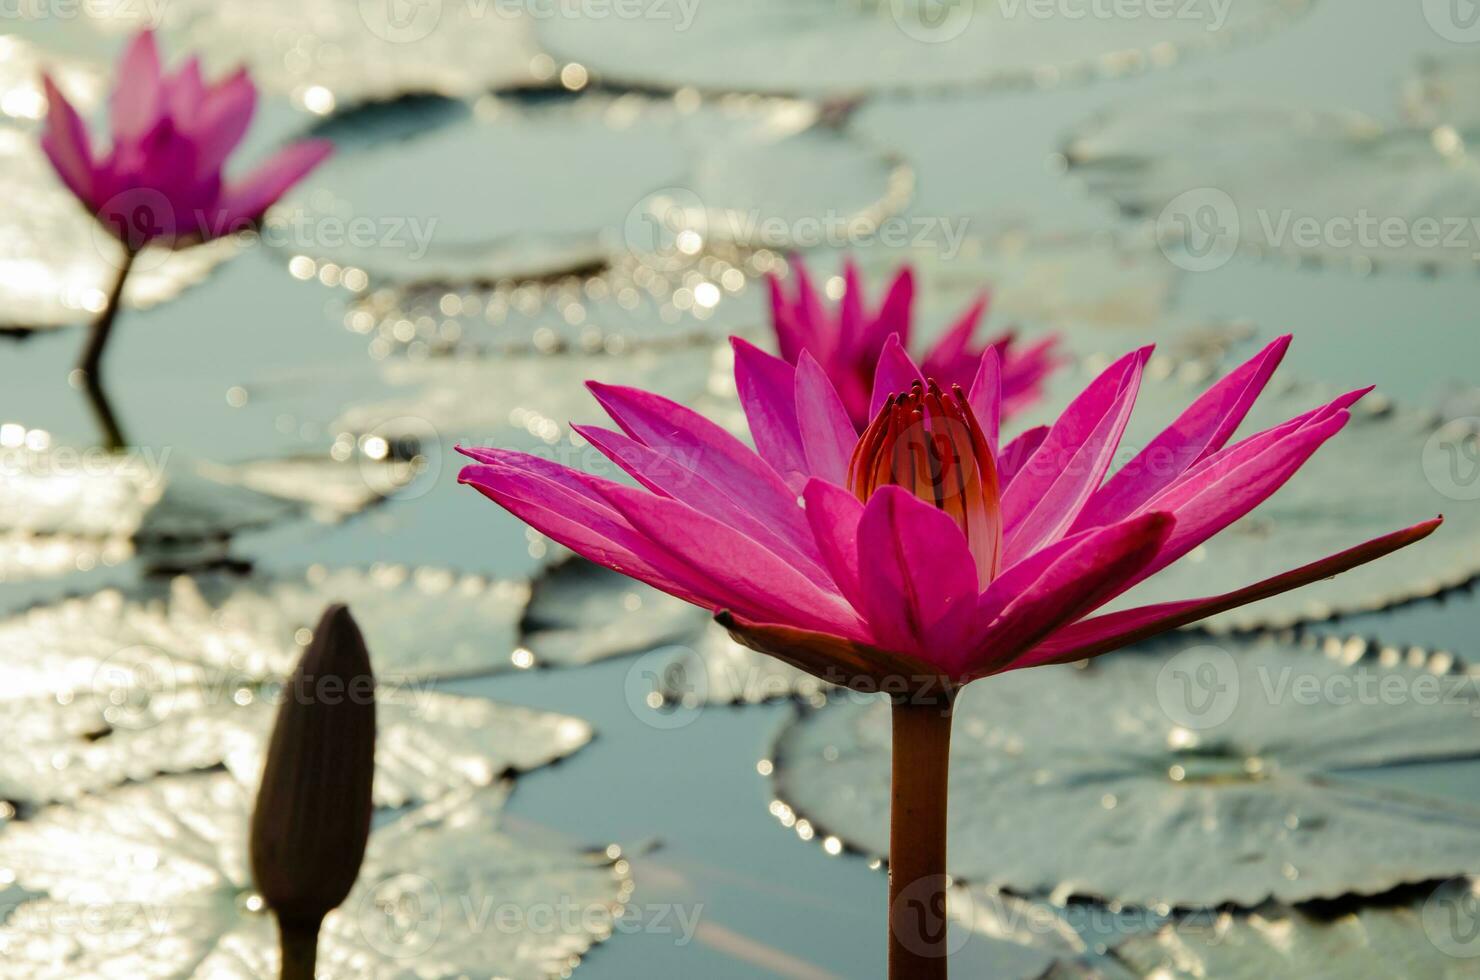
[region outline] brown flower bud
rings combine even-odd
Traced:
[[[270,741],[251,823],[250,856],[257,887],[286,934],[291,928],[315,933],[324,915],[344,901],[359,872],[371,826],[375,730],[375,683],[367,650],[360,630],[345,605],[331,605],[323,614],[310,645],[288,681]]]

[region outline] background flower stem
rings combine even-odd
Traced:
[[[946,887],[948,769],[952,702],[920,703],[902,697],[892,708],[893,737],[889,874],[889,977],[893,980],[943,980],[948,974]]]
[[[100,385],[100,366],[102,355],[122,305],[124,288],[136,254],[132,249],[126,249],[124,258],[104,309],[92,325],[87,342],[77,367],[89,384]]]

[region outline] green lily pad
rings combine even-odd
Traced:
[[[1065,82],[1117,76],[1174,63],[1194,53],[1226,45],[1291,21],[1312,5],[1304,0],[1262,0],[1227,8],[1223,16],[1206,4],[1179,5],[1160,16],[1062,16],[1057,9],[1034,16],[1033,7],[977,1],[944,4],[918,0],[867,0],[858,4],[831,0],[756,0],[747,3],[716,5],[669,3],[647,6],[642,17],[548,17],[536,22],[536,37],[560,60],[580,63],[604,80],[632,85],[768,92],[838,93],[1033,85],[1049,87]]]
[[[417,284],[379,288],[353,301],[343,318],[347,329],[371,337],[370,350],[377,356],[400,350],[411,356],[473,353],[486,356],[573,351],[618,353],[643,346],[673,347],[716,342],[732,334],[751,332],[766,319],[752,278],[774,262],[771,253],[712,249],[688,267],[660,273],[632,256],[619,256],[599,271],[534,281],[507,280],[491,285]]]
[[[440,681],[518,669],[515,627],[528,595],[527,585],[396,566],[332,570],[316,566],[300,577],[258,578],[213,574],[149,582],[133,591],[109,590],[34,608],[0,621],[0,638],[10,671],[1,730],[17,748],[0,767],[0,797],[35,803],[75,797],[78,793],[163,772],[179,772],[222,764],[246,778],[258,771],[261,750],[290,671],[312,636],[311,628],[328,603],[348,602],[367,636],[378,681],[380,716],[377,797],[384,806],[429,799],[468,785],[486,785],[508,771],[526,771],[566,756],[591,739],[591,728],[578,719],[437,691]]]
[[[574,467],[614,478],[617,471],[598,452],[573,436],[569,421],[603,424],[606,416],[579,380],[591,379],[649,389],[698,407],[732,427],[744,425],[738,403],[733,403],[732,358],[729,348],[702,346],[672,350],[642,349],[623,356],[581,354],[465,360],[460,359],[396,360],[383,364],[382,377],[391,390],[405,390],[405,394],[347,406],[328,428],[351,438],[370,432],[383,439],[480,446],[532,446]]]
[[[55,174],[38,145],[34,132],[0,123],[0,167],[7,175],[12,190],[7,219],[7,233],[0,241],[0,264],[13,270],[0,288],[4,311],[0,316],[0,328],[12,331],[42,330],[89,321],[102,310],[121,266],[124,248],[88,215]],[[147,308],[165,302],[206,277],[217,265],[240,250],[236,239],[229,237],[178,251],[149,247],[137,257],[124,292],[125,303],[135,308]]]
[[[246,845],[252,792],[227,773],[166,777],[50,809],[0,830],[0,867],[45,897],[16,905],[0,928],[0,943],[10,967],[40,980],[89,975],[235,980],[277,975],[276,925],[252,887]],[[408,813],[373,831],[357,884],[341,907],[326,917],[319,940],[319,975],[330,978],[444,978],[493,973],[513,980],[540,980],[569,971],[589,948],[607,937],[633,887],[624,862],[603,852],[583,852],[533,834],[510,835],[497,827],[508,786],[460,794]],[[84,908],[90,916],[107,915],[108,929],[66,928]],[[466,913],[484,906],[503,917],[485,921]]]
[[[1239,253],[1319,259],[1365,272],[1384,264],[1433,270],[1474,268],[1480,249],[1480,227],[1463,215],[1480,213],[1480,187],[1473,164],[1449,132],[1386,128],[1362,114],[1202,99],[1158,105],[1155,110],[1110,114],[1081,129],[1064,150],[1071,171],[1094,192],[1112,199],[1128,216],[1146,220],[1172,262],[1193,272],[1219,268]]]
[[[1245,914],[1196,913],[1150,934],[1133,936],[1113,949],[1111,959],[1097,964],[1063,963],[1047,974],[1043,980],[1154,978],[1158,980],[1195,980],[1212,977],[1242,980],[1270,977],[1337,977],[1367,980],[1396,977],[1425,977],[1437,980],[1455,980],[1474,975],[1474,958],[1480,951],[1473,931],[1479,907],[1475,880],[1461,877],[1421,891],[1416,899],[1391,898],[1369,907],[1324,912],[1269,905]]]
[[[1474,724],[1480,687],[1445,655],[1370,649],[1361,641],[1330,640],[1322,648],[1279,640],[1209,641],[1180,637],[1165,643],[1101,657],[1085,668],[1048,667],[1000,675],[969,686],[961,695],[954,720],[949,870],[958,878],[1027,895],[1088,896],[1149,907],[1243,906],[1385,892],[1401,884],[1448,878],[1480,863],[1480,807],[1389,785],[1404,766],[1480,756],[1480,731]],[[889,704],[853,697],[805,714],[781,735],[771,756],[778,807],[817,836],[829,835],[866,854],[887,853],[890,733]]]
[[[708,246],[789,248],[822,231],[821,220],[866,228],[907,203],[913,180],[908,167],[824,118],[817,106],[796,100],[541,93],[485,97],[472,104],[427,101],[366,110],[335,120],[320,133],[335,140],[341,151],[306,180],[294,197],[303,207],[284,228],[270,215],[264,237],[294,259],[297,275],[312,275],[312,265],[332,264],[344,281],[468,283],[539,277],[631,257],[662,273],[689,268]],[[497,209],[469,208],[495,187],[520,187],[520,194],[501,196]],[[438,175],[434,180],[406,181],[410,172]]]

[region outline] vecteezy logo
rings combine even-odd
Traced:
[[[1158,701],[1165,715],[1176,725],[1191,730],[1205,730],[1223,724],[1232,716],[1239,699],[1240,681],[1236,662],[1231,654],[1216,646],[1196,646],[1180,652],[1165,663],[1158,674],[1156,689]]]
[[[960,37],[967,29],[973,19],[975,0],[889,0],[890,12],[897,26],[907,36],[923,43],[944,43]]]
[[[141,251],[145,245],[160,239],[171,238],[183,231],[177,227],[173,206],[165,195],[151,188],[132,188],[113,196],[98,209],[97,219],[92,228],[93,241],[98,254],[115,267],[120,267],[125,253],[119,246],[120,241],[133,253],[132,271],[139,272],[157,268],[169,260],[172,254],[168,247]]]
[[[1475,0],[1422,0],[1423,13],[1432,30],[1442,38],[1455,43],[1480,43],[1480,3]]]
[[[1163,254],[1176,266],[1190,272],[1212,271],[1225,265],[1236,253],[1241,235],[1241,223],[1237,206],[1227,192],[1214,188],[1198,188],[1180,194],[1166,205],[1157,219],[1157,238]]]
[[[1458,878],[1439,885],[1425,902],[1422,918],[1425,933],[1434,946],[1447,956],[1463,959],[1480,957],[1480,894],[1476,894],[1480,884],[1468,878]]]
[[[442,0],[358,0],[361,19],[372,33],[383,40],[393,43],[412,43],[424,39],[434,31],[440,22],[442,11]]]
[[[420,498],[436,486],[443,464],[440,434],[428,420],[414,416],[403,416],[383,421],[361,435],[358,441],[361,450],[357,462],[361,478],[369,489],[381,498],[403,500]]]
[[[950,920],[953,916],[964,921],[972,921],[975,917],[970,907],[972,900],[968,890],[949,888],[945,876],[926,876],[906,885],[894,900],[890,921],[896,925],[896,937],[904,947],[917,956],[932,957],[947,957],[959,952],[970,939],[971,929],[950,930]]]
[[[698,194],[686,188],[670,187],[650,192],[630,209],[623,225],[623,238],[628,251],[643,264],[656,271],[671,272],[687,268],[697,260],[708,238],[708,213]]]
[[[401,958],[419,955],[429,950],[440,934],[443,914],[442,901],[439,891],[431,881],[419,875],[404,873],[385,878],[367,892],[356,911],[356,922],[362,936],[369,945],[386,956]]]
[[[140,730],[157,724],[169,714],[174,704],[177,684],[173,662],[162,652],[151,647],[135,646],[119,650],[100,662],[92,673],[91,694],[94,706],[106,724],[115,729]]]
[[[700,716],[708,695],[708,676],[701,657],[689,648],[669,646],[651,651],[637,659],[627,673],[624,684],[624,694],[630,709],[639,720],[655,729],[670,730],[686,727]]]
[[[1432,487],[1442,495],[1456,501],[1480,501],[1480,418],[1469,417],[1452,420],[1435,430],[1426,441],[1422,456],[1422,467],[1426,478]]]

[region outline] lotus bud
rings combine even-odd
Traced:
[[[312,978],[318,928],[324,916],[346,898],[359,872],[371,826],[375,730],[375,683],[364,638],[346,606],[332,605],[323,613],[310,645],[288,681],[270,741],[251,823],[250,857],[257,888],[277,918],[282,942],[283,978]]]

